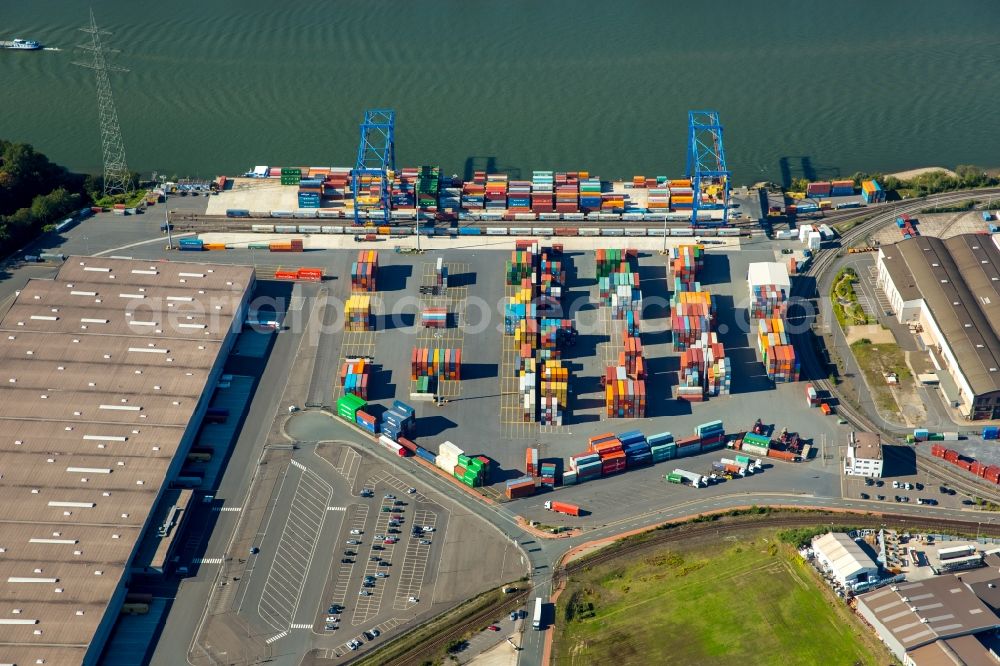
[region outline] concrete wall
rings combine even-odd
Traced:
[[[918,317],[920,309],[923,303],[922,299],[904,301],[901,296],[882,260],[884,255],[880,249],[877,265],[877,284],[885,293],[899,323],[905,323]]]

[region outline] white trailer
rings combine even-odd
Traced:
[[[705,476],[680,469],[673,470],[673,474],[677,475],[685,479],[694,487],[707,487],[708,482]]]

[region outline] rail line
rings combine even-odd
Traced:
[[[891,224],[899,214],[914,214],[928,207],[964,202],[971,199],[1000,194],[1000,188],[984,189],[934,195],[926,198],[896,205],[892,209],[880,212],[840,235],[840,248],[846,248],[885,225]],[[797,349],[801,353],[806,374],[817,389],[828,393],[838,399],[838,411],[842,417],[860,428],[894,437],[902,435],[906,431],[878,425],[860,411],[847,404],[823,371],[812,344],[798,335]],[[967,478],[946,466],[926,461],[916,455],[916,465],[918,470],[963,492],[1000,502],[1000,488],[987,486]],[[803,281],[798,280],[792,294],[806,298],[822,298],[822,294],[818,293],[820,277],[834,265],[840,253],[832,250],[825,250],[818,254],[805,274],[816,279],[814,284],[817,289],[815,294],[803,293]]]

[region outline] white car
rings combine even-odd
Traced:
[[[335,616],[327,616],[325,620],[326,623],[334,623],[339,622],[339,617]]]
[[[436,531],[435,530],[435,528],[431,526],[423,526],[422,529],[423,532],[428,532],[428,533]]]
[[[380,630],[376,628],[372,628],[369,632],[373,637],[373,638],[377,638],[380,634]]]
[[[407,490],[408,494],[414,494],[416,493],[416,489],[411,487]]]
[[[351,535],[360,535],[364,532],[363,531],[359,529],[353,529],[349,531]]]
[[[899,482],[894,480],[892,483],[892,487],[897,490],[900,486]]]
[[[380,571],[376,572],[375,576],[378,578],[387,578],[388,574],[384,572]]]
[[[408,602],[411,603],[418,603],[419,599],[413,596],[411,596],[408,598]]]

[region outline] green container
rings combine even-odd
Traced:
[[[251,243],[246,246],[250,249],[269,250],[269,243]]]
[[[416,381],[416,393],[429,393],[431,392],[429,387],[430,377],[419,377]]]
[[[470,462],[470,458],[464,454],[460,454],[457,458],[457,462],[460,466],[464,467],[468,466]]]
[[[929,433],[928,437],[928,441],[944,441],[944,433]]]
[[[337,412],[340,417],[353,423],[356,421],[356,412],[366,406],[366,401],[351,393],[347,393],[340,397],[337,402]]]
[[[477,459],[473,458],[469,462],[466,466],[468,470],[471,470],[480,473],[483,467],[483,463]]]
[[[301,176],[301,169],[299,168],[286,167],[281,169],[281,176]]]
[[[676,474],[670,473],[666,478],[667,482],[672,483],[680,484],[684,482],[684,477]]]
[[[736,462],[743,465],[746,465],[750,463],[750,457],[743,455],[736,455],[735,458]]]
[[[916,442],[916,438],[911,434],[905,435],[905,439],[906,443],[912,444]]]

